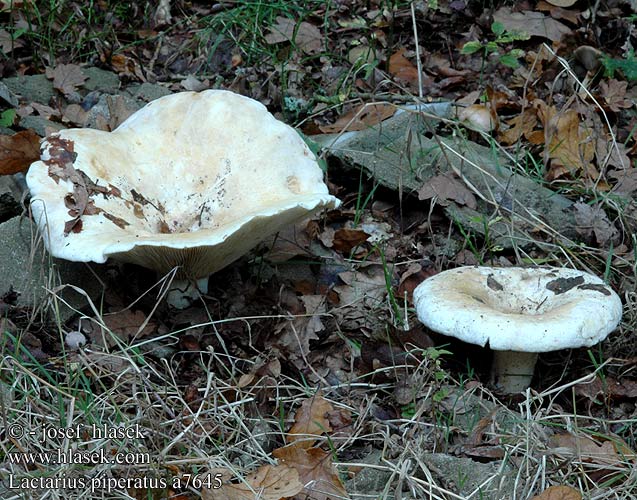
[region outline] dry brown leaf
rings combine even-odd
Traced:
[[[46,77],[53,80],[53,87],[61,91],[65,95],[69,95],[75,92],[77,87],[82,85],[87,78],[83,73],[80,67],[75,64],[60,64],[54,68],[46,67]]]
[[[125,54],[121,53],[112,56],[110,62],[112,67],[120,76],[124,76],[132,78],[136,78],[142,81],[147,81],[143,73],[139,62]]]
[[[494,13],[494,20],[503,24],[506,30],[512,32],[525,33],[531,36],[539,36],[557,42],[565,35],[571,33],[571,29],[553,18],[546,16],[540,12],[526,11],[513,12],[510,7],[503,7]]]
[[[581,124],[578,113],[574,110],[568,110],[562,113],[556,113],[553,107],[545,109],[547,113],[544,118],[550,117],[545,123],[545,132],[547,149],[546,153],[551,160],[551,166],[547,176],[548,180],[553,180],[567,173],[581,175],[590,178],[594,177],[595,170],[592,163],[595,153],[595,144],[591,133]]]
[[[40,159],[40,138],[34,131],[29,129],[12,135],[0,135],[0,175],[8,175],[20,172],[26,172],[31,164]]]
[[[290,320],[286,320],[280,323],[275,329],[276,338],[272,345],[284,353],[288,361],[293,363],[298,367],[306,366],[306,359],[310,352],[310,341],[319,339],[317,334],[325,328],[321,320],[321,316],[326,310],[326,298],[322,295],[304,295],[299,299],[304,305],[307,316],[300,316]]]
[[[590,240],[594,236],[595,240],[601,247],[605,247],[612,241],[617,239],[619,232],[609,219],[606,213],[600,204],[593,206],[578,201],[572,205],[575,211],[574,216],[577,225],[576,228],[577,232],[585,238]]]
[[[140,311],[123,310],[116,313],[104,315],[102,319],[109,331],[114,335],[126,343],[130,341],[132,337],[142,337],[150,334],[156,330],[157,325],[153,320],[149,320],[140,332],[140,329],[146,320],[145,314]],[[99,345],[111,346],[117,343],[109,333],[105,331],[100,327],[98,322],[82,323],[83,330],[86,334],[90,335],[91,339]]]
[[[370,235],[364,231],[357,229],[340,228],[334,232],[331,247],[335,250],[342,254],[347,255],[354,249],[367,241]]]
[[[629,195],[637,191],[637,168],[630,168],[625,170],[618,170],[612,171],[608,176],[617,180],[612,192]]]
[[[202,500],[256,500],[278,500],[295,496],[303,490],[303,485],[299,480],[299,474],[295,468],[285,465],[264,465],[251,474],[245,477],[245,482],[237,483],[225,483],[219,488],[203,488],[201,494]]]
[[[334,410],[331,403],[324,399],[320,391],[316,395],[303,401],[295,416],[295,423],[289,431],[287,437],[288,443],[292,443],[296,446],[307,449],[313,446],[315,439],[307,439],[312,436],[319,436],[332,430],[328,418],[328,413]]]
[[[628,82],[624,81],[621,82],[614,79],[600,82],[600,87],[601,95],[610,110],[614,112],[618,113],[623,109],[627,109],[633,106],[633,102],[626,98],[626,94]]]
[[[337,121],[330,125],[320,125],[319,128],[323,133],[338,133],[344,130],[349,131],[357,131],[364,130],[381,122],[395,114],[396,107],[389,103],[378,103],[374,104],[363,104],[355,108],[340,116]]]
[[[82,127],[86,124],[87,112],[78,104],[70,104],[65,108],[64,113],[62,119],[66,122],[71,123],[80,127]]]
[[[447,200],[451,200],[461,205],[465,205],[474,210],[477,206],[477,201],[473,193],[468,189],[464,183],[454,177],[449,173],[445,173],[433,177],[426,181],[418,191],[418,196],[419,200],[425,200],[437,196],[441,205],[445,206],[448,205]]]
[[[299,24],[294,20],[286,17],[278,16],[274,25],[269,29],[270,33],[265,36],[266,43],[273,44],[289,41],[293,43],[298,49],[307,54],[315,54],[321,52],[322,48],[323,37],[320,30],[316,26],[304,21]]]
[[[4,12],[13,10],[17,10],[23,8],[26,4],[30,4],[32,2],[29,0],[0,0],[0,12]]]
[[[601,135],[596,138],[596,155],[597,163],[602,169],[611,166],[615,167],[618,169],[628,169],[631,163],[629,156],[629,149],[623,143],[611,141],[607,138]]]
[[[616,437],[608,437],[602,441],[606,437],[598,436],[596,440],[586,435],[576,435],[568,433],[560,433],[552,436],[549,440],[549,445],[554,449],[553,453],[560,456],[569,457],[575,457],[584,462],[604,466],[615,466],[626,461],[635,461],[637,458],[637,454],[622,440]]]
[[[553,5],[543,0],[540,0],[536,6],[536,10],[541,11],[548,11],[553,19],[563,19],[575,25],[579,24],[579,17],[581,14],[581,12]]]
[[[532,109],[526,108],[522,114],[516,116],[506,123],[511,127],[507,130],[499,132],[499,139],[506,144],[513,144],[520,140],[523,137],[528,138],[535,128],[538,122],[536,112]]]
[[[535,496],[530,500],[582,500],[582,495],[578,491],[573,488],[569,486],[559,485],[561,486],[552,486],[543,491],[541,494]]]
[[[388,69],[389,73],[399,82],[407,84],[413,88],[418,88],[419,81],[417,68],[404,56],[407,48],[402,48],[396,52],[390,57]]]
[[[272,454],[286,465],[295,468],[298,472],[300,482],[306,486],[298,497],[294,498],[299,500],[309,498],[313,500],[333,500],[335,495],[339,498],[349,498],[348,494],[343,485],[332,463],[332,454],[319,448],[304,449],[294,445],[275,449]]]
[[[607,398],[616,399],[637,399],[637,381],[625,379],[620,380],[610,377],[604,377],[603,381],[597,376],[594,381],[590,383],[577,384],[574,389],[576,394],[587,398],[593,401],[600,400],[606,400]]]

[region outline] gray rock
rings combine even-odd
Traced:
[[[149,102],[161,97],[171,94],[172,92],[165,87],[155,84],[145,82],[141,84],[134,84],[129,86],[126,90],[131,96],[142,101],[145,103]]]
[[[38,75],[22,76],[3,79],[3,82],[11,92],[20,96],[25,102],[36,102],[47,105],[55,94],[52,81],[47,78],[43,73]]]
[[[109,93],[115,93],[119,91],[120,83],[118,75],[112,72],[95,67],[82,68],[83,75],[87,76],[87,80],[83,83],[83,88],[89,92],[93,91],[97,91]]]
[[[87,297],[68,287],[56,291],[58,297],[46,290],[56,290],[61,284],[70,284],[82,289],[95,302],[99,302],[99,298],[104,291],[105,267],[97,264],[72,262],[51,257],[43,248],[42,241],[34,224],[28,218],[14,217],[0,225],[0,292],[0,297],[12,289],[19,292],[18,305],[35,308],[41,307],[64,323],[76,313],[73,309],[80,309],[88,305]]]
[[[8,88],[6,84],[0,82],[0,98],[9,104],[13,107],[18,107],[18,100],[15,94]]]
[[[20,119],[19,126],[26,129],[31,129],[37,134],[42,137],[45,137],[47,134],[47,128],[56,131],[62,130],[66,128],[65,126],[59,123],[50,121],[43,117],[39,116],[33,116],[29,115],[24,117]]]
[[[456,136],[428,138],[426,134],[436,126],[433,115],[441,116],[450,115],[449,103],[435,103],[424,106],[428,117],[407,113],[398,114],[380,124],[361,131],[312,136],[311,139],[327,149],[331,156],[338,159],[343,169],[363,172],[389,189],[402,190],[406,193],[416,192],[437,175],[457,173],[462,175],[468,184],[478,191],[484,199],[477,199],[477,208],[473,209],[450,200],[443,200],[446,214],[465,229],[489,237],[489,242],[507,248],[532,245],[533,240],[525,234],[540,227],[568,245],[579,238],[572,208],[573,202],[561,195],[543,186],[528,176],[517,174],[509,165],[508,159],[493,149]]]

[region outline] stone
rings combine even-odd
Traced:
[[[35,102],[42,104],[48,105],[55,94],[52,81],[47,78],[44,74],[13,77],[4,79],[3,82],[11,92],[20,96],[22,100],[28,103]]]
[[[37,134],[42,137],[48,135],[46,130],[56,132],[65,129],[66,127],[60,123],[51,121],[43,117],[29,115],[20,119],[19,126],[25,129],[32,129]]]
[[[328,150],[331,157],[338,159],[343,169],[358,172],[362,169],[368,177],[391,189],[403,191],[407,194],[418,191],[428,181],[441,173],[460,174],[486,199],[477,199],[477,210],[450,200],[444,200],[444,209],[448,217],[467,232],[471,231],[489,238],[489,242],[506,248],[529,246],[533,241],[525,234],[541,228],[556,239],[568,245],[579,239],[571,200],[545,187],[532,178],[515,173],[507,158],[493,149],[456,136],[431,138],[427,135],[436,125],[434,116],[450,116],[449,103],[433,103],[425,106],[426,118],[417,114],[404,112],[362,131],[314,136],[310,138]]]
[[[95,67],[82,68],[83,75],[87,76],[87,80],[84,82],[83,87],[87,92],[97,91],[109,93],[115,93],[119,92],[120,82],[118,74]]]
[[[146,103],[167,95],[172,93],[170,90],[163,86],[146,82],[141,84],[134,84],[129,86],[126,90],[131,96]]]
[[[10,105],[15,108],[18,107],[18,99],[14,93],[8,88],[6,84],[0,82],[0,98]]]
[[[70,287],[58,288],[61,284],[69,284],[83,290],[94,303],[99,303],[103,293],[106,277],[104,265],[73,262],[52,258],[44,249],[36,227],[28,218],[16,217],[0,224],[0,277],[0,297],[13,290],[19,293],[17,306],[32,308],[42,307],[55,319],[59,318],[60,323],[64,323],[80,310],[88,305],[88,298]],[[56,290],[56,295],[46,290]]]

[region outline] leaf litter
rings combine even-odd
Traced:
[[[205,305],[215,312],[179,319],[192,330],[178,344],[185,352],[172,358],[184,374],[192,370],[197,404],[206,374],[191,359],[210,348],[227,351],[248,364],[241,378],[218,391],[226,397],[238,388],[249,390],[261,415],[278,414],[272,404],[282,377],[296,377],[310,384],[371,380],[389,384],[365,393],[340,392],[293,402],[296,414],[285,419],[269,458],[279,458],[279,465],[252,462],[245,468],[244,483],[226,469],[222,490],[204,492],[204,498],[264,498],[347,496],[333,463],[351,451],[326,444],[342,428],[347,436],[352,419],[328,400],[372,412],[374,427],[396,422],[417,436],[424,450],[438,449],[473,457],[476,471],[481,461],[498,461],[511,442],[497,437],[508,432],[497,418],[482,414],[470,427],[458,424],[459,408],[442,404],[439,409],[452,424],[444,440],[410,427],[412,409],[426,421],[428,401],[445,400],[440,385],[415,381],[395,366],[402,363],[411,368],[423,360],[412,352],[414,343],[425,349],[442,342],[430,340],[422,329],[405,332],[394,324],[396,311],[411,305],[410,292],[425,277],[470,255],[474,262],[517,262],[515,255],[488,245],[473,228],[458,235],[457,223],[430,203],[476,210],[482,227],[501,216],[484,217],[483,201],[467,184],[467,162],[451,173],[421,178],[414,185],[377,189],[374,177],[347,179],[330,164],[330,182],[352,209],[301,224],[278,236],[270,250],[243,260],[216,279]],[[583,188],[629,197],[635,190],[634,145],[625,113],[632,109],[631,86],[619,74],[593,82],[591,90],[610,118],[610,128],[587,97],[556,78],[561,69],[536,38],[519,45],[527,52],[520,69],[498,69],[491,58],[458,56],[464,39],[490,39],[490,21],[466,1],[416,6],[416,22],[426,24],[434,42],[422,40],[418,51],[410,37],[410,9],[388,12],[372,4],[355,8],[342,3],[336,10],[318,11],[300,23],[279,15],[266,29],[265,42],[289,60],[289,95],[301,103],[294,117],[310,129],[333,133],[367,129],[386,124],[405,97],[399,89],[416,90],[421,79],[426,96],[459,100],[473,93],[467,104],[493,108],[501,127],[491,134],[512,151],[540,157],[539,182],[576,190]],[[100,63],[117,71],[123,80],[143,82],[157,77],[173,90],[209,88],[212,78],[188,69],[204,60],[175,47],[188,47],[188,35],[178,23],[163,31],[181,15],[173,8],[153,30],[139,30],[139,48],[100,49]],[[581,25],[584,14],[567,2],[539,2],[535,13],[526,5],[495,9],[495,15],[507,28],[550,40],[560,55],[581,59],[565,39]],[[220,84],[258,98],[275,110],[283,109],[283,96],[273,83],[279,71],[267,62],[249,66],[240,48],[219,45],[214,57]],[[556,438],[548,456],[567,468],[575,456],[582,459],[587,478],[597,482],[635,454],[611,436],[592,439],[580,435]],[[630,241],[624,238],[624,227],[606,203],[569,194],[579,241],[616,252],[612,257],[630,256]],[[88,123],[83,101],[71,102],[85,93],[84,65],[45,64],[61,105],[53,101],[20,112],[83,127]],[[102,316],[106,327],[124,344],[171,331],[173,318],[149,319],[148,307]],[[93,199],[112,187],[95,186],[67,163],[73,151],[51,171],[59,179],[73,179],[74,188],[67,201],[69,232],[81,229],[81,217],[98,210]],[[632,380],[606,377],[585,390],[576,385],[576,394],[585,402],[595,401],[590,415],[599,415],[604,401],[635,402]],[[355,42],[363,45],[355,60],[369,64],[365,54],[380,54],[377,67],[348,81],[348,57]],[[126,114],[121,96],[109,100],[109,112],[90,124],[104,130],[113,130]],[[537,498],[582,498],[580,493],[567,485],[532,490]],[[402,433],[389,431],[386,460],[411,450],[414,441],[401,440]],[[606,27],[625,10],[601,7],[596,21]],[[558,262],[541,246],[528,252],[530,260]],[[547,429],[538,413],[532,423],[542,446]],[[370,446],[356,441],[353,461],[358,463]],[[562,398],[548,411],[568,413],[569,398]],[[508,210],[509,191],[501,191],[495,208]],[[555,244],[535,227],[529,231],[540,243]],[[455,367],[458,350],[444,369],[465,375],[463,368]],[[17,164],[28,165],[28,154],[15,147]],[[342,30],[333,39],[318,18]],[[402,383],[407,390],[401,398],[385,397]],[[317,79],[331,90],[314,99]],[[388,27],[400,26],[401,39],[388,38]],[[374,193],[369,206],[356,200],[360,193]],[[478,375],[465,386],[470,390],[483,387]],[[450,26],[458,28],[448,40],[437,40]],[[505,98],[479,85],[483,77]],[[440,122],[426,132],[430,136],[446,130]],[[525,456],[514,452],[510,461],[524,465]],[[215,16],[209,6],[197,5],[191,8]],[[212,327],[210,317],[234,320]],[[230,362],[216,364],[219,373],[228,373]],[[22,55],[24,39],[10,48]],[[413,155],[411,140],[399,153]],[[360,422],[368,432],[373,426],[369,421]],[[99,364],[121,370],[125,365]],[[330,50],[344,56],[332,60]],[[418,75],[417,55],[424,71]],[[262,319],[240,320],[252,314]],[[391,103],[377,104],[375,96]],[[365,407],[367,395],[375,401]],[[386,201],[384,210],[373,209]]]

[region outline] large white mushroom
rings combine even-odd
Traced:
[[[502,268],[468,266],[442,272],[427,279],[414,290],[414,300],[419,320],[433,331],[470,343],[491,348],[495,352],[492,373],[495,384],[503,393],[521,392],[530,385],[538,353],[594,345],[602,340],[618,326],[622,315],[622,304],[618,295],[598,277],[574,269],[558,268],[524,268],[516,267]]]
[[[151,268],[162,274],[178,269],[169,302],[183,308],[199,291],[206,292],[208,276],[240,257],[268,236],[318,210],[338,206],[339,200],[329,194],[317,159],[293,128],[277,120],[257,101],[227,91],[209,90],[200,93],[184,92],[157,99],[134,114],[112,132],[84,129],[64,130],[49,137],[43,142],[41,160],[31,165],[26,179],[32,195],[31,207],[33,216],[43,233],[45,244],[53,256],[75,261],[104,263],[109,257]]]

